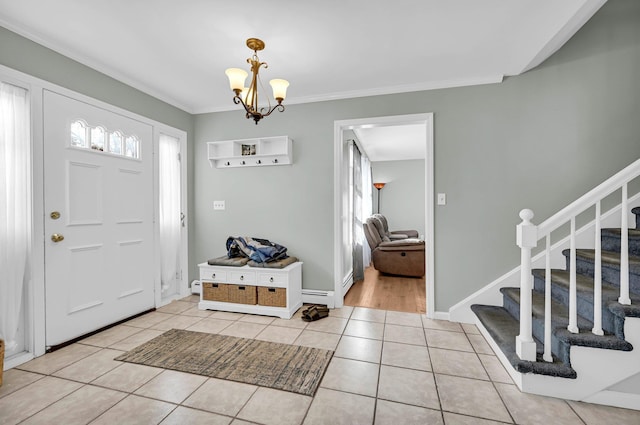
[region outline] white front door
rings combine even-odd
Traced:
[[[46,346],[54,346],[154,307],[153,149],[152,126],[136,120],[45,90],[44,101],[44,178],[46,322]]]

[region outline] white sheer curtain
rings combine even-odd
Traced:
[[[363,178],[362,187],[362,215],[364,221],[373,214],[373,188],[371,162],[366,155],[362,155],[362,180]],[[365,239],[363,243],[363,263],[365,268],[371,264],[371,249]]]
[[[170,136],[161,134],[159,140],[159,220],[161,263],[161,279],[163,296],[178,292],[176,284],[176,274],[178,270],[180,258],[181,219],[180,166],[179,156],[180,148],[179,140]]]
[[[362,155],[356,143],[353,140],[350,144],[352,163],[352,205],[353,221],[352,230],[353,234],[352,237],[353,281],[356,282],[364,279],[364,269],[366,265],[363,262],[363,245],[365,244],[362,224],[364,220],[363,214],[362,203],[363,190],[362,186],[363,182],[362,171]]]
[[[29,102],[27,90],[5,83],[0,83],[0,298],[0,338],[5,340],[5,349],[8,354],[24,343],[16,340],[22,312],[24,287],[30,280],[31,229],[32,225],[31,204],[31,159]]]

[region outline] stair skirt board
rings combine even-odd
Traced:
[[[571,346],[571,366],[576,372],[575,379],[530,373],[521,373],[516,370],[500,347],[480,320],[476,318],[476,325],[491,347],[519,389],[523,392],[571,400],[601,404],[636,410],[640,410],[640,394],[628,393],[608,390],[628,377],[640,372],[640,318],[628,318],[625,322],[625,330],[626,340],[633,346],[638,348],[631,351],[621,351],[587,347]]]
[[[502,296],[498,290],[503,287],[520,287],[520,266],[518,266],[456,304],[449,309],[450,320],[465,323],[475,323],[475,317],[470,307],[474,304],[495,305],[502,305]],[[576,240],[577,246],[591,248],[595,245],[593,235],[595,227],[595,219],[576,230]],[[564,267],[566,261],[561,252],[569,247],[570,237],[568,236],[552,244],[551,250],[552,268]],[[601,220],[602,229],[620,227],[621,206],[618,205],[603,213]],[[640,193],[629,198],[628,203],[631,214],[636,213],[640,214]],[[532,268],[545,268],[545,253],[544,251],[532,257]],[[630,226],[640,221],[640,216],[636,215],[635,219],[629,219]],[[634,207],[639,209],[634,211]]]

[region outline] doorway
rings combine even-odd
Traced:
[[[336,121],[334,125],[334,198],[335,203],[334,220],[334,251],[335,301],[336,307],[344,305],[344,299],[345,295],[353,283],[352,271],[350,267],[351,259],[351,247],[345,243],[345,230],[348,231],[348,219],[345,219],[344,210],[347,200],[345,184],[348,180],[344,167],[345,155],[345,141],[344,132],[348,130],[389,127],[407,125],[419,125],[425,128],[422,144],[425,152],[424,167],[424,186],[425,190],[424,205],[424,231],[426,245],[425,262],[426,269],[424,289],[427,317],[433,317],[434,309],[434,290],[433,217],[434,213],[433,192],[433,113],[420,114],[369,118],[352,120]],[[373,276],[377,279],[381,277],[374,270],[368,270],[367,276]]]

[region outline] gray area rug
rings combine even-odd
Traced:
[[[333,351],[300,346],[190,331],[173,329],[115,358],[115,360],[168,369],[239,382],[313,396],[333,355]]]

